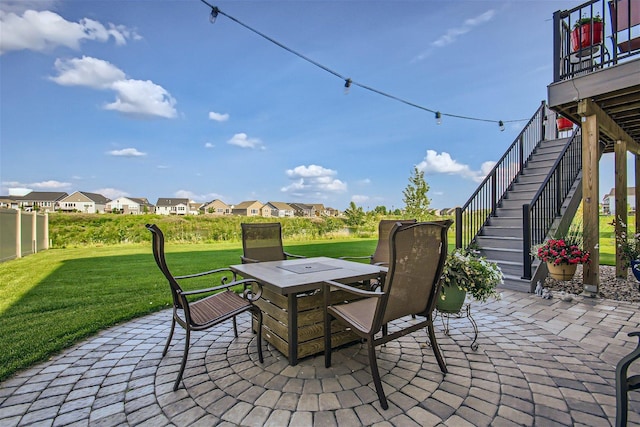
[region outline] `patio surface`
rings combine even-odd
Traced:
[[[470,350],[472,328],[467,319],[451,320],[451,336],[444,335],[440,318],[436,323],[436,332],[450,371],[443,379],[423,330],[378,348],[379,365],[390,408],[381,410],[367,365],[366,348],[357,343],[334,352],[333,367],[325,370],[323,355],[304,359],[296,366],[289,366],[284,356],[265,343],[265,364],[258,363],[254,335],[249,330],[249,314],[238,317],[240,337],[234,340],[231,322],[195,335],[184,376],[185,387],[173,393],[172,388],[182,355],[184,333],[179,328],[166,358],[160,358],[171,321],[168,309],[109,329],[49,360],[0,383],[0,425],[4,427],[21,425],[134,426],[194,425],[255,426],[499,426],[555,426],[562,425],[607,426],[615,423],[615,363],[637,345],[626,333],[640,329],[640,317],[634,304],[592,298],[568,302],[504,290],[502,300],[472,307],[479,326],[479,350]],[[640,425],[640,392],[630,392],[629,425]]]

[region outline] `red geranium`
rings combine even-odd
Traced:
[[[555,265],[566,264],[581,264],[588,263],[590,259],[590,255],[588,251],[583,251],[578,245],[569,243],[562,239],[551,239],[546,241],[543,245],[539,247],[536,254],[538,258],[544,262],[550,262]]]

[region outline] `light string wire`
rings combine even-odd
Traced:
[[[200,1],[211,8],[211,13],[212,23],[219,14],[220,14],[235,22],[243,27],[285,50],[296,56],[329,73],[339,78],[345,82],[345,90],[352,86],[357,86],[361,88],[405,104],[412,107],[443,116],[461,119],[485,122],[496,123],[502,127],[504,123],[509,123],[526,121],[529,119],[497,120],[487,119],[454,114],[437,111],[406,100],[358,82],[353,80],[310,58],[296,51],[267,35],[255,29],[232,16],[224,12],[217,7],[212,5],[205,0]]]

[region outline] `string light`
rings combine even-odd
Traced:
[[[504,131],[504,124],[506,123],[527,121],[529,119],[517,119],[504,121],[487,119],[440,112],[428,108],[403,99],[357,82],[327,67],[292,49],[274,39],[244,23],[222,11],[216,6],[212,5],[205,0],[200,1],[211,8],[210,21],[213,24],[219,14],[224,16],[263,38],[289,52],[344,81],[345,94],[349,92],[350,87],[354,85],[364,89],[419,109],[436,114],[436,124],[441,124],[443,116],[461,119],[494,123],[498,124],[501,131]]]
[[[349,93],[349,90],[351,86],[352,80],[349,78],[348,78],[345,80],[344,89],[345,87],[344,91],[345,95]]]

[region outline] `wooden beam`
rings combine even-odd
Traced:
[[[578,102],[578,107],[577,114],[584,118],[591,116],[597,117],[597,122],[599,126],[599,130],[603,132],[606,136],[614,140],[624,141],[627,145],[627,149],[635,154],[640,154],[640,144],[636,143],[611,117],[594,102],[590,99],[583,99]]]
[[[599,161],[600,157],[598,117],[594,114],[583,117],[582,122],[582,178],[583,200],[583,239],[584,249],[591,253],[591,262],[583,265],[583,272],[584,294],[593,297],[598,296],[599,284],[599,186]]]
[[[615,158],[615,227],[615,236],[627,236],[628,213],[627,194],[627,157],[626,142],[618,140],[615,144],[614,148]],[[616,243],[616,277],[625,278],[627,274],[626,261],[623,254]]]

